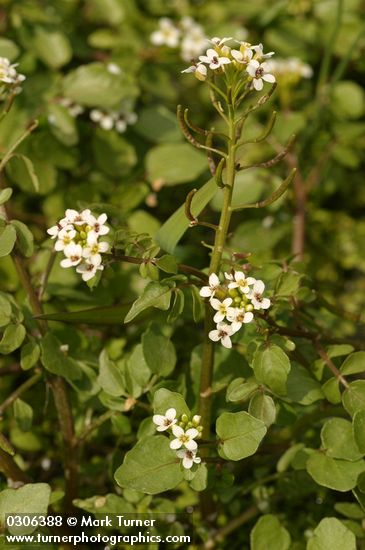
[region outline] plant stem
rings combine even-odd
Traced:
[[[222,257],[230,222],[232,212],[230,208],[231,204],[235,175],[235,152],[236,128],[233,110],[230,107],[229,114],[229,136],[228,153],[226,173],[226,182],[224,190],[223,204],[219,224],[216,231],[216,235],[209,269],[209,273],[218,273],[220,269]],[[202,438],[209,439],[210,431],[211,405],[211,388],[213,375],[214,355],[214,344],[209,338],[209,332],[214,328],[213,315],[210,307],[207,304],[205,321],[203,351],[200,385],[199,406],[199,413],[201,416],[201,422],[203,427]]]
[[[37,373],[22,384],[6,399],[4,401],[0,406],[0,417],[2,416],[4,411],[19,397],[39,381],[42,377],[41,373]]]

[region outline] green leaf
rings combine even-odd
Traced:
[[[39,345],[35,342],[28,342],[21,348],[21,352],[20,365],[23,370],[28,370],[32,368],[38,361],[40,357],[40,349]]]
[[[348,356],[342,364],[340,368],[342,374],[347,375],[360,373],[365,371],[365,351],[358,351]]]
[[[15,455],[15,451],[13,447],[10,443],[1,432],[0,435],[0,448],[8,454],[12,456],[14,456]]]
[[[102,496],[98,495],[84,499],[74,499],[73,504],[79,508],[93,514],[131,514],[135,513],[135,509],[133,505],[129,503],[126,499],[114,494],[107,494]]]
[[[206,156],[202,153],[196,150],[186,143],[181,143],[173,144],[169,143],[156,146],[149,151],[146,156],[146,166],[148,179],[152,182],[158,181],[163,185],[173,185],[190,182],[196,180],[199,175],[206,170],[207,166]]]
[[[49,333],[41,339],[41,361],[44,367],[50,372],[63,377],[70,381],[80,379],[82,374],[79,366],[76,361],[66,355],[61,348],[61,343],[53,334]]]
[[[359,410],[365,410],[365,380],[357,380],[350,383],[349,387],[344,391],[342,395],[343,405],[347,412],[352,416]]]
[[[0,342],[0,353],[5,355],[11,353],[20,347],[26,335],[26,331],[25,327],[21,324],[9,324],[5,329],[2,338]]]
[[[175,288],[173,294],[173,303],[170,310],[168,315],[167,320],[168,323],[172,323],[176,321],[182,313],[184,310],[185,302],[185,298],[184,293],[181,289],[177,288]]]
[[[33,418],[33,408],[28,404],[19,398],[15,400],[13,407],[14,407],[14,416],[17,423],[19,427],[22,431],[28,431],[31,429]]]
[[[78,323],[94,325],[120,325],[122,319],[131,307],[130,303],[112,306],[92,308],[78,311],[54,313],[40,315],[35,318],[40,319],[44,319],[49,321],[53,321],[69,323]]]
[[[331,458],[320,452],[316,452],[309,456],[306,465],[307,471],[314,480],[318,484],[340,492],[346,492],[356,487],[358,475],[365,470],[365,463],[361,460],[356,462],[352,462]]]
[[[365,455],[365,409],[361,409],[363,410],[358,410],[355,414],[353,418],[353,432],[356,443],[361,453]]]
[[[157,233],[156,240],[163,250],[173,255],[176,246],[186,231],[189,227],[189,221],[185,214],[185,205],[182,205],[161,227]],[[199,215],[216,193],[218,189],[214,178],[212,178],[197,191],[194,196],[191,203],[191,211],[194,217],[198,217]]]
[[[332,108],[338,117],[339,118],[358,118],[363,114],[365,106],[365,93],[359,84],[351,81],[342,81],[337,83],[333,86],[332,97]]]
[[[15,228],[17,236],[17,246],[21,253],[26,257],[32,257],[34,250],[34,238],[32,233],[25,224],[17,220],[13,220],[9,223]]]
[[[358,504],[351,502],[337,502],[334,507],[336,511],[349,518],[356,519],[363,519],[365,516],[365,514]]]
[[[10,301],[5,293],[0,293],[0,327],[5,326],[10,323],[12,316],[12,306]]]
[[[305,368],[295,364],[290,371],[287,380],[287,398],[303,405],[309,405],[316,401],[324,398],[321,386],[319,383]]]
[[[161,376],[165,376],[169,374],[174,370],[177,360],[175,348],[170,339],[161,334],[155,327],[150,327],[142,336],[143,353],[146,361],[151,371]]]
[[[182,395],[164,388],[159,388],[154,394],[153,401],[153,405],[154,413],[164,415],[169,408],[175,408],[178,418],[179,417],[184,414],[190,417],[190,410],[187,405]]]
[[[219,416],[216,423],[216,430],[217,434],[220,439],[219,454],[225,458],[232,460],[240,460],[249,456],[253,455],[256,451],[267,430],[265,424],[261,421],[255,418],[246,412],[239,412],[237,413],[224,413]]]
[[[111,395],[116,397],[127,394],[126,389],[126,384],[125,379],[123,373],[117,365],[112,361],[109,358],[106,350],[103,350],[100,355],[99,360],[100,369],[98,378],[98,382],[103,390],[107,393]]]
[[[13,191],[12,188],[8,187],[3,189],[0,191],[0,205],[1,205],[8,201],[12,195]]]
[[[50,103],[48,106],[50,129],[53,135],[62,143],[67,146],[72,146],[78,144],[78,133],[75,118],[71,115],[66,107],[56,103]]]
[[[249,414],[262,421],[266,426],[266,427],[270,427],[275,421],[276,417],[276,410],[275,403],[271,397],[262,393],[261,391],[257,391],[251,398],[248,409]]]
[[[339,386],[339,382],[337,378],[333,377],[332,377],[323,384],[322,389],[323,392],[326,398],[330,403],[335,404],[341,403],[341,394]]]
[[[40,187],[39,180],[33,162],[25,155],[16,153],[11,157],[6,166],[6,170],[10,177],[12,181],[21,187],[22,190],[26,190],[34,192],[40,192]]]
[[[330,457],[352,461],[356,461],[361,459],[362,455],[355,441],[352,429],[352,425],[350,421],[340,418],[332,418],[327,420],[323,426],[321,432],[322,447],[326,450],[326,455]]]
[[[128,359],[126,366],[126,376],[128,393],[134,398],[138,398],[144,391],[151,377],[151,371],[146,361],[143,351],[142,344],[138,344],[134,348],[132,353]]]
[[[0,257],[8,256],[12,251],[15,245],[16,239],[16,231],[13,226],[8,224],[1,230],[0,237]]]
[[[53,31],[40,27],[36,27],[34,36],[30,45],[32,47],[36,54],[45,64],[54,69],[60,68],[71,60],[72,56],[72,51],[70,43],[66,35],[58,31]]]
[[[126,453],[123,464],[119,467],[115,473],[115,478],[119,486],[135,489],[148,494],[157,494],[174,488],[183,480],[183,472],[180,466],[180,462],[175,452],[169,448],[169,439],[163,436],[150,436],[140,440],[133,449]]]
[[[182,140],[182,133],[178,125],[176,114],[171,112],[163,105],[156,105],[158,106],[148,107],[142,110],[139,114],[138,122],[134,125],[134,130],[145,138],[153,142],[174,142]]]
[[[32,484],[27,484],[17,489],[6,489],[0,493],[0,524],[4,527],[6,514],[39,514],[46,515],[48,507],[51,491],[50,485],[44,483],[36,483]],[[16,526],[8,528],[10,533],[19,535],[32,533],[37,528],[32,526],[25,526],[17,527]]]
[[[129,173],[131,169],[137,162],[136,152],[133,145],[115,131],[110,130],[108,131],[98,128],[95,133],[92,144],[93,152],[97,166],[109,176],[118,177]]]
[[[190,285],[189,290],[191,294],[192,300],[192,308],[193,318],[194,322],[198,322],[202,320],[204,317],[204,303],[199,293],[199,289],[194,285]]]
[[[244,401],[251,397],[252,395],[257,389],[259,385],[254,377],[245,380],[244,378],[237,378],[233,380],[229,385],[227,389],[226,396],[226,400],[233,402],[240,401]]]
[[[113,108],[119,105],[122,99],[130,90],[130,86],[126,86],[122,74],[111,74],[103,63],[96,62],[85,65],[81,65],[74,70],[68,73],[63,82],[63,92],[65,96],[80,104],[90,107],[99,107],[103,109]]]
[[[88,5],[88,10],[90,10],[93,21],[94,19],[99,25],[101,21],[114,26],[120,24],[123,20],[125,16],[125,5],[124,0],[89,0]]]
[[[259,518],[250,534],[250,546],[251,550],[288,550],[291,543],[291,538],[289,532],[283,527],[275,516],[270,513]]]
[[[156,264],[158,268],[167,273],[171,273],[176,274],[178,271],[178,267],[177,262],[174,256],[167,254],[166,254],[156,260]]]
[[[279,395],[285,395],[287,390],[286,383],[291,367],[289,359],[285,352],[282,349],[275,345],[270,344],[262,346],[255,352],[252,365],[257,380],[270,388],[275,393]]]
[[[356,550],[356,540],[355,536],[342,522],[335,518],[323,518],[313,532],[313,537],[308,540],[306,550]]]
[[[18,56],[20,52],[20,50],[18,46],[11,40],[7,38],[1,36],[0,41],[0,56],[3,57],[7,58],[11,61],[14,61]]]
[[[171,288],[165,285],[155,282],[150,282],[145,288],[142,295],[135,301],[124,319],[124,323],[128,323],[143,311],[150,307],[155,307],[162,310],[166,310],[170,308],[171,292]]]
[[[204,490],[207,488],[208,478],[208,470],[206,465],[201,463],[198,467],[197,471],[194,476],[190,483],[190,487],[194,490],[199,492]]]

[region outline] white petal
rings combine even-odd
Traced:
[[[265,285],[262,280],[257,280],[254,285],[254,293],[262,295],[265,289]]]
[[[233,300],[231,299],[233,298],[226,298],[222,303],[227,307],[231,305]]]
[[[229,58],[225,57],[219,57],[219,65],[226,64],[230,64],[231,62],[231,60]]]
[[[225,314],[219,311],[214,315],[214,317],[213,319],[215,323],[219,323],[223,321],[225,318]]]
[[[246,312],[244,316],[243,323],[249,323],[253,320],[254,316],[252,312]]]
[[[253,285],[256,281],[256,279],[252,277],[247,277],[247,284],[249,285]]]
[[[200,296],[204,297],[208,297],[212,296],[212,292],[213,292],[211,288],[207,286],[205,286],[201,288],[199,292]]]
[[[221,342],[224,347],[228,348],[232,348],[232,343],[230,337],[227,335],[226,335],[222,337]]]
[[[156,429],[157,431],[162,432],[167,430],[167,428],[168,430],[170,426],[168,425],[161,425],[163,426],[158,426]]]
[[[215,273],[211,273],[209,276],[209,285],[212,287],[217,287],[221,284],[220,283],[218,276]]]
[[[165,418],[163,415],[154,415],[152,419],[155,424],[160,426],[164,424]]]
[[[220,308],[222,303],[221,302],[221,301],[215,298],[212,298],[210,301],[212,308],[218,311]]]
[[[170,442],[170,448],[174,450],[179,449],[182,447],[182,442],[178,439],[174,439],[174,440]]]
[[[192,451],[196,450],[198,446],[196,441],[193,439],[190,440],[184,443],[184,445],[188,450]]]
[[[186,469],[190,469],[193,465],[194,462],[193,459],[187,456],[184,456],[182,463],[184,468]]]
[[[176,417],[176,410],[174,408],[170,408],[166,411],[165,416],[168,420],[173,421]]]
[[[190,428],[185,432],[188,437],[195,439],[199,434],[198,430],[194,428]]]
[[[232,325],[232,329],[234,333],[239,331],[240,330],[242,326],[242,322],[237,321],[233,321],[231,327]]]
[[[220,331],[218,330],[213,330],[209,332],[209,337],[211,340],[216,342],[220,340]]]
[[[261,78],[259,79],[254,78],[253,82],[254,86],[254,87],[257,91],[261,91],[263,88],[263,82]]]
[[[198,457],[195,456],[193,460],[195,464],[196,462],[197,464],[201,463],[201,459],[202,458]]]
[[[269,308],[271,304],[270,299],[266,298],[264,298],[261,303],[261,308],[263,309],[267,309]]]
[[[182,427],[174,425],[172,428],[173,435],[178,438],[179,437],[183,435],[185,433]]]
[[[276,80],[274,76],[275,75],[269,74],[264,74],[262,77],[263,80],[270,83],[274,83]]]

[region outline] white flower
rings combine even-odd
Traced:
[[[57,251],[61,251],[65,249],[65,247],[71,244],[76,235],[76,231],[74,229],[70,230],[66,227],[67,228],[62,228],[58,233],[57,238],[58,236],[58,239],[55,244],[55,250]]]
[[[10,64],[10,60],[4,57],[0,57],[0,81],[6,84],[11,84],[13,85],[23,81],[27,78],[23,75],[18,73],[16,69],[17,64]]]
[[[204,33],[203,28],[192,20],[192,22],[190,26],[184,29],[187,32],[181,42],[181,55],[184,61],[188,61],[193,59],[197,57],[204,52],[208,45],[208,40]],[[192,19],[190,18],[183,18],[186,19]]]
[[[213,341],[217,342],[217,341],[221,340],[222,345],[227,348],[232,348],[232,343],[230,337],[236,332],[231,325],[223,323],[217,323],[217,330],[213,330],[209,332],[209,338]]]
[[[159,21],[159,30],[152,33],[150,37],[152,44],[160,46],[165,45],[171,48],[174,48],[178,46],[180,35],[180,31],[173,23],[169,18],[161,18]]]
[[[227,315],[227,314],[229,307],[232,303],[232,298],[227,298],[222,301],[224,302],[222,302],[215,298],[210,299],[211,306],[218,312],[214,315],[214,322],[219,323],[224,320],[224,319]]]
[[[95,266],[99,266],[102,262],[101,253],[105,253],[109,248],[109,244],[106,242],[98,242],[94,234],[89,232],[87,236],[87,245],[83,249],[82,253],[83,257],[88,259],[88,261]]]
[[[83,210],[81,213],[73,209],[67,209],[65,214],[66,214],[65,218],[60,222],[65,222],[76,225],[83,225],[84,223],[88,223],[91,213],[92,212],[88,209]]]
[[[213,297],[216,291],[219,287],[220,286],[220,282],[218,277],[215,273],[211,273],[209,277],[209,286],[205,286],[201,288],[199,294],[203,297]]]
[[[95,276],[97,271],[100,270],[104,270],[104,266],[100,264],[98,265],[92,264],[87,260],[82,262],[77,266],[76,271],[78,273],[82,275],[82,278],[85,282],[89,280]]]
[[[170,428],[172,426],[177,423],[176,414],[176,410],[173,408],[171,408],[166,411],[165,416],[161,415],[154,415],[152,419],[154,424],[156,424],[157,428],[156,429],[161,432],[166,430]]]
[[[213,70],[220,68],[223,65],[231,63],[231,60],[227,57],[219,57],[219,55],[215,50],[211,48],[207,50],[206,55],[200,56],[199,55],[199,59],[201,62],[209,64],[209,68]]]
[[[266,54],[263,53],[263,46],[260,42],[260,44],[253,46],[252,47],[252,48],[255,52],[255,58],[258,59],[264,59],[271,58],[274,54],[276,52],[269,52]]]
[[[90,233],[94,233],[98,236],[106,235],[109,231],[110,229],[105,224],[105,223],[107,219],[107,215],[104,213],[97,218],[96,218],[92,215],[90,215],[87,222],[91,229]]]
[[[249,285],[253,285],[254,284],[256,280],[252,277],[248,277],[246,278],[244,273],[240,271],[236,271],[233,276],[232,278],[232,282],[228,283],[228,288],[232,289],[237,288],[243,293],[246,294],[250,291]]]
[[[174,450],[179,449],[183,446],[190,451],[195,451],[197,448],[197,444],[195,440],[194,440],[199,434],[198,430],[194,428],[191,428],[186,431],[179,426],[175,425],[172,428],[172,432],[176,439],[172,440],[170,443],[170,448]]]
[[[115,63],[111,62],[107,64],[107,70],[110,74],[117,75],[121,74],[121,68]]]
[[[176,452],[178,458],[182,459],[182,463],[184,468],[186,469],[190,469],[193,465],[194,463],[198,464],[201,463],[201,458],[196,456],[196,451],[192,451],[187,449],[181,449]]]
[[[100,121],[104,115],[103,116],[103,112],[97,109],[92,109],[89,114],[90,118],[93,122],[100,122]]]
[[[246,70],[253,79],[253,87],[258,91],[262,90],[263,86],[263,80],[270,83],[275,83],[275,78],[273,74],[268,73],[269,68],[267,63],[265,62],[261,64],[256,59],[252,59],[249,63]]]
[[[227,320],[231,321],[231,327],[235,333],[242,327],[242,324],[246,324],[251,322],[254,317],[253,313],[249,311],[247,313],[244,309],[236,308],[229,308],[227,316]]]
[[[69,230],[73,229],[72,225],[67,225],[67,222],[63,220],[59,221],[56,225],[51,227],[52,228],[47,229],[47,232],[51,237],[53,239],[57,238],[62,229]]]
[[[103,115],[99,123],[100,127],[105,130],[110,130],[113,128],[114,124],[114,119],[112,115],[110,114],[106,114],[104,115]]]
[[[232,38],[234,37],[226,37],[222,38],[216,37],[214,37],[209,40],[209,41],[217,47],[220,47],[227,42],[234,39]]]
[[[239,50],[233,49],[231,50],[231,54],[232,56],[238,63],[245,64],[249,63],[253,56],[252,46],[250,43],[246,42],[241,42],[240,48]]]
[[[60,265],[65,268],[73,266],[77,266],[81,262],[82,258],[82,246],[78,244],[72,243],[66,246],[63,250],[66,258],[60,262]]]
[[[256,310],[263,309],[268,309],[271,303],[269,298],[263,298],[263,293],[265,289],[265,286],[262,280],[257,280],[254,285],[248,296],[251,300],[252,304]]]
[[[194,74],[199,80],[203,81],[206,79],[207,73],[207,68],[204,64],[200,63],[196,63],[198,64],[193,65],[182,71],[180,72],[185,73],[194,73]]]

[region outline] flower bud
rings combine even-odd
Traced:
[[[192,419],[192,422],[194,426],[199,426],[201,420],[201,416],[199,415],[194,415]]]
[[[185,414],[184,413],[181,417],[181,419],[182,423],[187,424],[185,423],[189,422],[189,417]]]

